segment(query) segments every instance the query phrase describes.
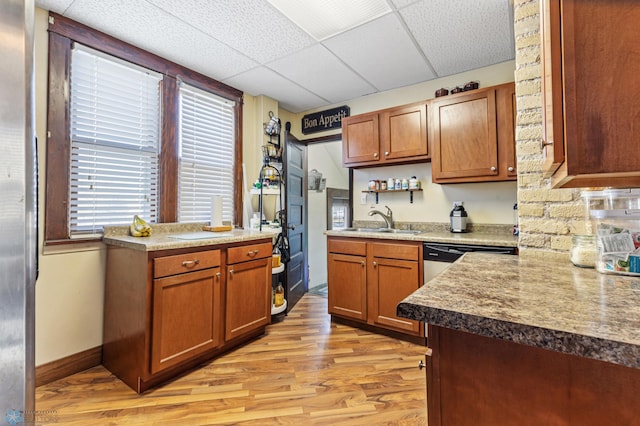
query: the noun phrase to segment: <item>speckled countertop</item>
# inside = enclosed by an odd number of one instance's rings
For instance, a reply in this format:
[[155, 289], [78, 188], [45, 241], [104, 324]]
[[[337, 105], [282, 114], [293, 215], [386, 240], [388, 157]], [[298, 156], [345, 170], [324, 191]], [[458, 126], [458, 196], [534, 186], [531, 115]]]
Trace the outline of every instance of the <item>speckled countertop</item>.
[[202, 231], [203, 223], [194, 223], [192, 224], [156, 224], [152, 225], [153, 232], [151, 237], [133, 237], [128, 234], [128, 227], [119, 226], [105, 227], [103, 242], [106, 244], [144, 251], [151, 251], [207, 246], [219, 244], [225, 244], [269, 238], [273, 238], [279, 233], [279, 229], [263, 228], [263, 231], [253, 230], [235, 229], [224, 232], [212, 232]]
[[343, 231], [337, 230], [325, 231], [326, 236], [333, 236], [363, 238], [389, 239], [395, 240], [433, 242], [444, 243], [449, 243], [511, 247], [517, 247], [518, 238], [508, 233], [493, 233], [481, 232], [459, 233], [453, 233], [445, 231], [427, 231], [416, 234], [398, 234], [383, 232]]
[[609, 362], [640, 369], [640, 278], [601, 274], [594, 270], [575, 267], [565, 259], [554, 261], [521, 258], [516, 256], [475, 253], [467, 253], [442, 273], [406, 298], [398, 306], [398, 315], [436, 325], [494, 338]]

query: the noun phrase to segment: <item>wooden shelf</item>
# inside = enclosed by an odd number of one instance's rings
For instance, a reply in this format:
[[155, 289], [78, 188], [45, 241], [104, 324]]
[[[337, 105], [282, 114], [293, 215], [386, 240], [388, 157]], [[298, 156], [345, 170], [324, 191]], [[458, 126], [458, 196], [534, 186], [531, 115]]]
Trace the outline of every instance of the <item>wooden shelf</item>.
[[422, 188], [418, 188], [414, 189], [410, 189], [390, 190], [364, 190], [361, 192], [366, 193], [375, 193], [376, 195], [376, 203], [377, 205], [379, 201], [378, 196], [379, 193], [394, 193], [409, 192], [410, 194], [410, 203], [413, 203], [413, 192], [423, 191], [422, 190]]

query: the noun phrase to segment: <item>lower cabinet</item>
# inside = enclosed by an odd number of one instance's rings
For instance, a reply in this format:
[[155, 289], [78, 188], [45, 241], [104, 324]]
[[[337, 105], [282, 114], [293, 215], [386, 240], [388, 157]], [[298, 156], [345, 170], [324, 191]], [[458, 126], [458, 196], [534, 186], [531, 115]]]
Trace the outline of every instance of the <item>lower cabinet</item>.
[[422, 246], [421, 242], [390, 241], [350, 238], [328, 237], [328, 310], [331, 315], [363, 323], [374, 327], [398, 332], [412, 336], [424, 337], [424, 327], [420, 322], [398, 317], [395, 310], [398, 303], [422, 285]]
[[225, 340], [229, 341], [252, 332], [269, 324], [271, 315], [271, 243], [246, 246], [229, 249], [228, 253], [226, 299]]
[[226, 245], [149, 252], [108, 245], [104, 312], [103, 365], [139, 394], [212, 357], [261, 334], [270, 321], [271, 293], [271, 238], [241, 245]]
[[429, 426], [445, 426], [449, 425], [472, 426], [516, 425], [523, 426], [556, 425], [560, 426], [585, 425], [637, 425], [640, 400], [640, 370], [610, 363], [478, 335], [443, 327], [428, 325], [429, 346], [426, 357], [427, 377], [427, 413]]

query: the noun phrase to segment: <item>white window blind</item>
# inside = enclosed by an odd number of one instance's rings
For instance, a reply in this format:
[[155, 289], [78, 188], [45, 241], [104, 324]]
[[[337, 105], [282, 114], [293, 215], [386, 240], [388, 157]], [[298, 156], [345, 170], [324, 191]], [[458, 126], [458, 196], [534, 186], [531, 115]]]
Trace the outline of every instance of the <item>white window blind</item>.
[[70, 80], [71, 132], [71, 161], [69, 214], [70, 220], [70, 237], [81, 237], [102, 232], [103, 225], [129, 224], [136, 213], [149, 222], [156, 222], [158, 213], [158, 158], [160, 139], [160, 87], [161, 75], [101, 53], [76, 43], [72, 51]]
[[211, 203], [214, 195], [222, 196], [223, 203], [222, 220], [233, 222], [234, 202], [234, 167], [235, 147], [234, 128], [235, 130], [234, 110], [235, 102], [209, 93], [181, 82], [179, 90], [180, 96], [180, 114], [179, 137], [180, 152], [179, 163], [179, 185], [178, 218], [179, 222], [209, 222], [211, 218]]

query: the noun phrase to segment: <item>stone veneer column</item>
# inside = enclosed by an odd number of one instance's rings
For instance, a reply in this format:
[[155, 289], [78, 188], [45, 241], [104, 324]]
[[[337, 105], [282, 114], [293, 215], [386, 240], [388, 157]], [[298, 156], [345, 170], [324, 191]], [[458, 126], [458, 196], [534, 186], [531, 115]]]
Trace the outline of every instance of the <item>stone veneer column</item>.
[[518, 163], [518, 207], [520, 230], [519, 244], [520, 255], [540, 258], [566, 256], [571, 246], [571, 234], [583, 233], [585, 228], [584, 205], [580, 196], [580, 190], [568, 189], [551, 189], [550, 180], [543, 178], [542, 171], [543, 158], [540, 146], [542, 135], [542, 114], [539, 14], [539, 0], [514, 0], [514, 27], [516, 54], [516, 66], [515, 75], [517, 103], [516, 136], [516, 148]]

